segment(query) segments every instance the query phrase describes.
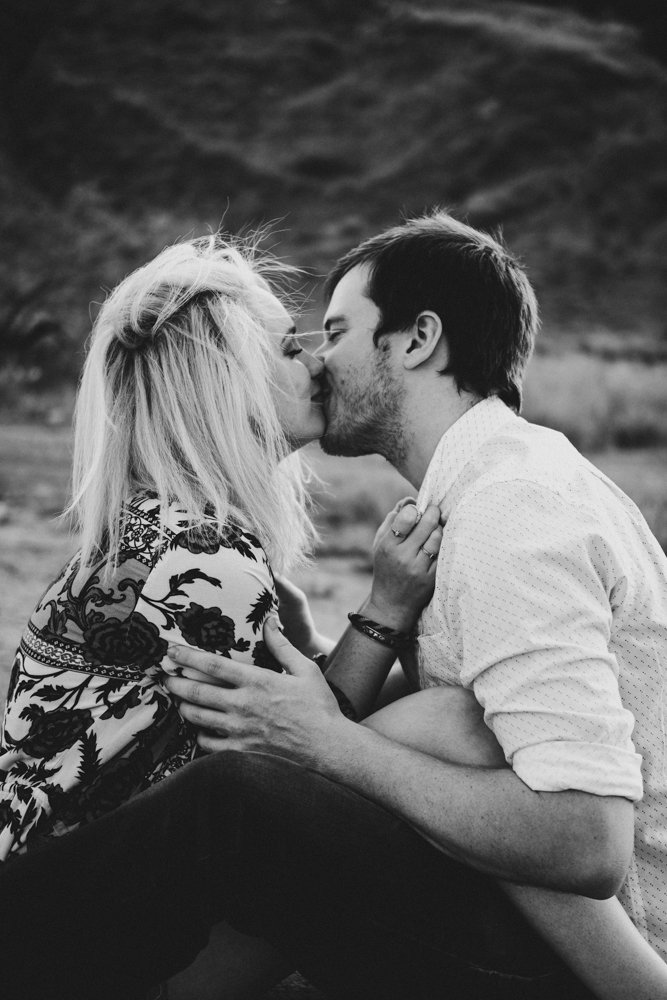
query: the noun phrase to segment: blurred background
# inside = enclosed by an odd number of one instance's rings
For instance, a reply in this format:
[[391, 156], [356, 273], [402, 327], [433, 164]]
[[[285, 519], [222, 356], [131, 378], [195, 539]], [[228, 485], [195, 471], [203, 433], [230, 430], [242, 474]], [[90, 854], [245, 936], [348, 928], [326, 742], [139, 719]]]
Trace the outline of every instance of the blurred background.
[[[278, 254], [306, 269], [302, 329], [313, 329], [322, 319], [317, 279], [340, 254], [366, 236], [437, 203], [482, 229], [501, 227], [510, 248], [523, 258], [541, 301], [543, 329], [527, 378], [525, 416], [562, 430], [636, 501], [663, 545], [667, 545], [667, 9], [664, 0], [571, 0], [567, 3], [528, 3], [491, 0], [127, 0], [3, 0], [0, 17], [0, 692], [26, 620], [39, 595], [76, 544], [52, 519], [63, 507], [69, 474], [71, 409], [85, 341], [98, 303], [121, 277], [178, 237], [202, 234], [221, 225], [231, 232], [276, 220], [269, 243]], [[298, 578], [311, 597], [320, 628], [335, 634], [368, 590], [372, 533], [389, 506], [411, 490], [382, 459], [329, 459], [311, 447], [311, 461], [326, 485], [316, 485], [322, 540], [316, 565]]]

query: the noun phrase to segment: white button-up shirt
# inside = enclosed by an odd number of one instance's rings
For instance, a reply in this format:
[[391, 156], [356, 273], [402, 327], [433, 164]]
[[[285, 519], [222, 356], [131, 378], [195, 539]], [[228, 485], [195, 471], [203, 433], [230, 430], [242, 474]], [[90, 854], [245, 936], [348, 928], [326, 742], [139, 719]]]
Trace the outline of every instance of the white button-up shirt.
[[635, 858], [619, 897], [632, 919], [665, 960], [667, 952], [667, 559], [634, 503], [557, 432], [525, 422], [496, 397], [477, 403], [441, 437], [418, 497], [419, 510], [437, 502], [446, 520], [433, 600], [423, 612], [418, 631], [418, 680], [421, 688], [451, 683], [472, 689], [512, 769], [533, 790], [579, 789], [593, 794], [624, 796], [636, 802]]

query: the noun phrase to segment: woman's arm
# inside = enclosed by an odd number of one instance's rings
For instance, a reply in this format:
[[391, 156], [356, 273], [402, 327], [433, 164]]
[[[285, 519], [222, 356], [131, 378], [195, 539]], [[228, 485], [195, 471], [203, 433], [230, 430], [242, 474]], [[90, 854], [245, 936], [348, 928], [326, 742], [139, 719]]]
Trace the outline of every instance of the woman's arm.
[[[435, 567], [442, 537], [439, 508], [431, 505], [418, 521], [415, 507], [409, 503], [391, 511], [379, 529], [374, 542], [374, 572], [371, 593], [360, 609], [362, 616], [405, 634], [413, 629], [423, 608], [431, 598], [435, 581]], [[344, 691], [362, 718], [373, 708], [398, 651], [383, 645], [349, 626], [328, 658], [326, 678]]]
[[[387, 516], [377, 533], [374, 543], [374, 575], [371, 593], [359, 610], [364, 617], [398, 631], [407, 633], [412, 629], [433, 591], [436, 561], [442, 534], [439, 524], [440, 510], [433, 505], [420, 520], [412, 503], [406, 500], [399, 503]], [[277, 577], [276, 582], [281, 623], [286, 637], [302, 654], [311, 657], [324, 652], [328, 656], [325, 668], [327, 679], [343, 691], [361, 718], [371, 710], [397, 656], [397, 650], [383, 645], [349, 626], [337, 644], [317, 633], [305, 594], [285, 578]]]
[[[605, 1000], [667, 1000], [667, 966], [640, 934], [617, 899], [598, 900], [502, 881], [500, 886], [533, 926], [596, 996]], [[414, 694], [390, 705], [366, 719], [363, 724], [391, 739], [438, 758], [459, 764], [496, 768], [504, 764], [503, 753], [491, 730], [485, 725], [481, 708], [470, 691], [453, 687], [436, 687]]]
[[305, 655], [311, 658], [323, 654], [327, 657], [332, 651], [336, 642], [318, 632], [305, 593], [284, 576], [275, 574], [275, 582], [279, 605], [278, 611], [283, 631], [291, 643]]

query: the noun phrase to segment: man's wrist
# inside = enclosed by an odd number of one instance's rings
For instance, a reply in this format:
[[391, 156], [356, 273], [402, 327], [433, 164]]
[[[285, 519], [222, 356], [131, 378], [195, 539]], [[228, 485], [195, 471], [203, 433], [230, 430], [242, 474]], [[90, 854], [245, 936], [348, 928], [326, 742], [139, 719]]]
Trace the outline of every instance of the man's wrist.
[[314, 760], [311, 765], [319, 773], [332, 780], [344, 782], [349, 774], [356, 756], [361, 733], [365, 730], [362, 725], [347, 718], [342, 713], [321, 732]]

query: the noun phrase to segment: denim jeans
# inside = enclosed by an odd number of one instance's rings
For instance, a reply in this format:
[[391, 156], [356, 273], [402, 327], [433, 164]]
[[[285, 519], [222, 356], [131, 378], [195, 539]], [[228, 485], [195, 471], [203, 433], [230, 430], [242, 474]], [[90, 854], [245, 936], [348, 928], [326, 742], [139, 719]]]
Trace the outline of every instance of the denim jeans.
[[146, 989], [186, 967], [206, 944], [210, 926], [224, 919], [242, 932], [266, 939], [329, 997], [343, 1000], [421, 1000], [478, 998], [524, 1000], [593, 1000], [590, 994], [530, 928], [491, 879], [444, 856], [400, 820], [372, 802], [306, 768], [267, 754], [228, 752], [197, 760], [100, 820], [11, 859], [0, 869], [0, 995], [6, 1000], [144, 997]]

